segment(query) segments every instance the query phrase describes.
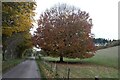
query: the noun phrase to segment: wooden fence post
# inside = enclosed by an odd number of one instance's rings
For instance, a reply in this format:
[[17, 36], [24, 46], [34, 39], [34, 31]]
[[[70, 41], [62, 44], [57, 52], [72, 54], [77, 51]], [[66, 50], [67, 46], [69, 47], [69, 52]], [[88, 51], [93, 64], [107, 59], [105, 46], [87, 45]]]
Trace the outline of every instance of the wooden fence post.
[[58, 68], [57, 70], [57, 64], [55, 63], [54, 71], [55, 73], [55, 78], [59, 77], [58, 76], [58, 70], [57, 72]]
[[70, 68], [68, 68], [68, 80], [69, 80], [70, 74]]
[[52, 62], [51, 65], [51, 71], [53, 72]]
[[98, 76], [95, 76], [95, 80], [99, 80]]
[[55, 74], [57, 77], [57, 65], [55, 66], [56, 70], [54, 71], [56, 71]]

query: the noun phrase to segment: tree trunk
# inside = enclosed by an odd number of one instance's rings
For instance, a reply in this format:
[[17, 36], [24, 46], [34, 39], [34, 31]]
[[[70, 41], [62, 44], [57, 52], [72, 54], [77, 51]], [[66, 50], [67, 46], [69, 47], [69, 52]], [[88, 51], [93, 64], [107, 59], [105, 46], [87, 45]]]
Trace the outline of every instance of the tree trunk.
[[63, 57], [64, 56], [60, 55], [60, 62], [63, 62]]
[[2, 60], [5, 61], [6, 60], [5, 55], [6, 52], [4, 48], [2, 48]]
[[3, 57], [2, 60], [5, 61], [5, 53], [3, 51], [2, 56]]

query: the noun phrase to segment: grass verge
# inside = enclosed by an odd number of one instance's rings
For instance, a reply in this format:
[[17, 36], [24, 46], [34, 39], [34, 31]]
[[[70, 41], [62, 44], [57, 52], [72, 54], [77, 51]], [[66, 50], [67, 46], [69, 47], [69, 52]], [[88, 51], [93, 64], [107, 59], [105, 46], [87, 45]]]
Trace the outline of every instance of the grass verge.
[[36, 61], [38, 66], [41, 77], [42, 80], [47, 80], [45, 74], [43, 64], [41, 60], [37, 59]]
[[57, 76], [55, 72], [55, 71], [52, 70], [51, 66], [48, 66], [50, 65], [46, 62], [42, 60], [36, 60], [37, 64], [39, 68], [40, 74], [41, 72], [41, 79], [44, 80], [49, 80], [51, 77], [52, 80], [54, 79], [57, 80], [54, 78], [57, 78]]
[[25, 60], [23, 59], [10, 59], [12, 60], [2, 61], [2, 72], [3, 74], [12, 68], [15, 67], [15, 66]]

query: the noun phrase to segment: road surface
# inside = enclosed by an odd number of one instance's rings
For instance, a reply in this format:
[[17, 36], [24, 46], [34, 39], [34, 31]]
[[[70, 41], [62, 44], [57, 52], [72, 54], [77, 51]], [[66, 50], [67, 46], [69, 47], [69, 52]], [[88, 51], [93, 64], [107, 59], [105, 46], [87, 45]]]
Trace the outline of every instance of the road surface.
[[40, 78], [40, 75], [38, 67], [35, 61], [36, 60], [27, 60], [19, 64], [15, 67], [3, 75], [3, 78]]

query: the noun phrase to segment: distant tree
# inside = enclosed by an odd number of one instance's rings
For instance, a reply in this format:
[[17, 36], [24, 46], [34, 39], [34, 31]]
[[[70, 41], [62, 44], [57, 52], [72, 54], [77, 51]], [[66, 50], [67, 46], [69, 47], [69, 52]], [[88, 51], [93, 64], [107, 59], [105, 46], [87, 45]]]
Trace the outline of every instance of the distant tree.
[[34, 35], [33, 37], [33, 41], [35, 46], [42, 49], [43, 50], [50, 56], [60, 56], [60, 60], [61, 62], [63, 61], [63, 57], [68, 57], [77, 58], [75, 57], [81, 58], [85, 58], [85, 54], [88, 54], [88, 52], [94, 53], [95, 51], [95, 47], [93, 41], [93, 34], [91, 33], [92, 23], [92, 19], [89, 18], [89, 14], [84, 11], [81, 11], [81, 10], [74, 7], [75, 6], [71, 6], [64, 4], [59, 4], [61, 5], [57, 5], [48, 10], [48, 9], [42, 14], [41, 14], [39, 19], [38, 22], [38, 26], [37, 30]]
[[94, 38], [94, 40], [93, 40], [95, 44], [99, 44], [104, 45], [109, 42], [109, 40], [102, 38]]

